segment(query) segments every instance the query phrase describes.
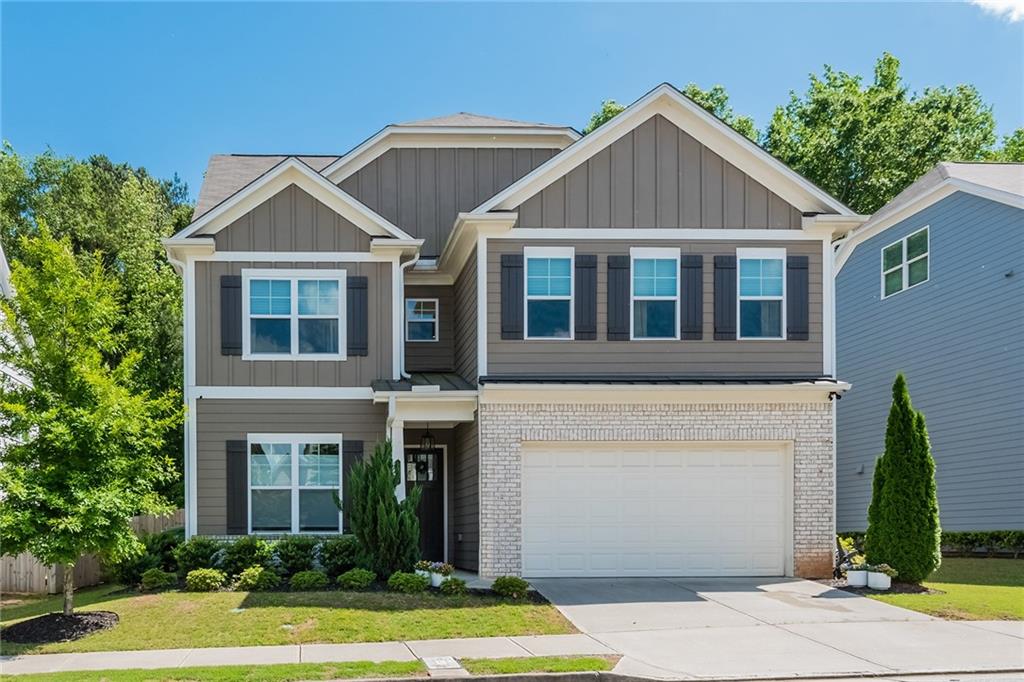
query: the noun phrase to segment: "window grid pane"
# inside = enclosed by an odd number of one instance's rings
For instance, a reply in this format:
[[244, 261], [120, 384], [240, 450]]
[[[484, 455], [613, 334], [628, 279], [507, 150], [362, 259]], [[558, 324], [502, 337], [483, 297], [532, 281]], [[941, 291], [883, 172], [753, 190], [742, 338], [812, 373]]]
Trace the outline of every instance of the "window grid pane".
[[340, 532], [340, 511], [335, 501], [335, 495], [341, 492], [341, 448], [339, 442], [284, 442], [264, 441], [249, 443], [251, 528], [255, 532]]
[[633, 296], [639, 298], [675, 298], [677, 294], [678, 274], [675, 259], [634, 259], [634, 265]]
[[527, 258], [527, 297], [571, 297], [571, 258]]
[[290, 281], [284, 280], [250, 280], [250, 315], [291, 315], [291, 298]]

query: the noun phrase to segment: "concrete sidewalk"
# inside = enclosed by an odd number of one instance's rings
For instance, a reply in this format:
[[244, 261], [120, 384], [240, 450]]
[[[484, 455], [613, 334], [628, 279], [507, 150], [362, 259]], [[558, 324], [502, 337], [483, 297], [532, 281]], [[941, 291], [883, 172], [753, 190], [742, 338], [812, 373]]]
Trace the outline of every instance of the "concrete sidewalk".
[[412, 661], [423, 658], [450, 656], [457, 658], [495, 658], [561, 655], [600, 655], [615, 654], [613, 650], [584, 634], [428, 640], [398, 642], [202, 648], [57, 654], [34, 654], [15, 656], [0, 656], [0, 673], [7, 675], [87, 670], [172, 668], [231, 665], [255, 665], [300, 663]]

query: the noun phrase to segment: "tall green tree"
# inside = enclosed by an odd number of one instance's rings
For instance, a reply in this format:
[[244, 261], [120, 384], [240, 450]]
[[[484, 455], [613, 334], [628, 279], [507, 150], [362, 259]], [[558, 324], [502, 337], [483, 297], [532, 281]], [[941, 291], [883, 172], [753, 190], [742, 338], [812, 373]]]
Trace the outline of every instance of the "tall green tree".
[[992, 151], [989, 156], [989, 160], [1001, 162], [1024, 162], [1024, 128], [1018, 128], [1010, 135], [1004, 136], [1000, 147]]
[[868, 510], [868, 528], [865, 540], [866, 559], [873, 564], [887, 563], [898, 571], [900, 579], [907, 582], [919, 583], [939, 567], [941, 560], [940, 546], [941, 534], [935, 477], [935, 466], [923, 414], [914, 410], [904, 374], [898, 374], [892, 387], [892, 402], [887, 422], [884, 452], [876, 462], [873, 480], [872, 498]]
[[972, 85], [926, 88], [922, 93], [909, 93], [900, 76], [898, 59], [887, 52], [876, 63], [873, 81], [865, 86], [859, 76], [825, 67], [822, 76], [812, 74], [806, 94], [791, 93], [789, 103], [776, 109], [762, 141], [768, 151], [860, 213], [872, 213], [940, 161], [967, 161], [985, 159], [995, 141], [993, 112]]
[[[36, 235], [44, 222], [56, 237], [67, 239], [77, 257], [86, 263], [98, 258], [119, 285], [122, 314], [117, 320], [118, 330], [125, 340], [124, 346], [110, 351], [115, 363], [128, 348], [143, 351], [133, 376], [140, 386], [159, 392], [182, 386], [182, 325], [181, 282], [166, 259], [160, 241], [188, 223], [192, 214], [186, 186], [177, 178], [167, 181], [156, 180], [144, 169], [114, 163], [100, 155], [81, 161], [47, 152], [30, 159], [19, 157], [7, 143], [0, 151], [0, 235], [9, 258], [16, 261], [23, 256], [20, 237]], [[163, 494], [180, 506], [183, 500], [182, 471], [182, 433], [180, 424], [170, 425], [165, 440], [175, 476], [161, 484]]]
[[19, 260], [12, 263], [13, 298], [1, 301], [0, 361], [20, 371], [31, 383], [9, 382], [0, 383], [0, 435], [5, 446], [0, 450], [0, 489], [5, 494], [0, 509], [0, 544], [8, 555], [28, 551], [43, 563], [64, 565], [64, 614], [72, 615], [75, 562], [82, 553], [95, 553], [116, 563], [142, 550], [130, 521], [136, 513], [159, 513], [171, 510], [156, 488], [173, 473], [163, 447], [168, 429], [180, 420], [180, 396], [173, 391], [153, 392], [140, 388], [141, 353], [128, 347], [118, 280], [107, 273], [101, 259], [74, 255], [69, 238], [58, 240], [40, 222], [38, 235], [18, 240]]

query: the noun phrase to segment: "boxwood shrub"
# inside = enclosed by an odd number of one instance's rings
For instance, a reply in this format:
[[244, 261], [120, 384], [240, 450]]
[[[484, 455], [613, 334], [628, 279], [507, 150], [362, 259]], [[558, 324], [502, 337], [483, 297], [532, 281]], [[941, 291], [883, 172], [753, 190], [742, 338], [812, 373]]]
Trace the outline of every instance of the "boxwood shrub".
[[426, 591], [430, 584], [430, 578], [412, 573], [397, 571], [390, 576], [388, 580], [388, 588], [392, 591], [408, 594], [420, 593]]
[[187, 590], [195, 592], [211, 592], [219, 589], [225, 584], [227, 577], [224, 572], [216, 569], [201, 568], [190, 571], [187, 575], [185, 581]]
[[240, 573], [233, 588], [239, 591], [266, 591], [275, 589], [279, 587], [281, 583], [281, 578], [277, 573], [270, 569], [263, 566], [251, 566]]
[[227, 545], [224, 549], [224, 554], [221, 567], [229, 577], [236, 577], [247, 568], [258, 565], [268, 565], [273, 555], [273, 548], [265, 539], [254, 536], [244, 536]]
[[346, 535], [326, 540], [320, 545], [320, 559], [324, 570], [330, 578], [335, 578], [357, 566], [358, 541], [354, 535]]
[[500, 596], [512, 599], [522, 599], [526, 597], [528, 586], [528, 582], [518, 576], [501, 576], [494, 580], [491, 589]]
[[216, 568], [215, 556], [223, 547], [223, 543], [205, 536], [194, 536], [190, 539], [178, 545], [173, 551], [179, 577], [185, 578], [192, 570], [201, 569]]
[[364, 590], [370, 587], [376, 578], [373, 572], [366, 569], [357, 568], [353, 568], [338, 576], [337, 583], [340, 588], [347, 590]]
[[273, 552], [276, 557], [282, 573], [286, 576], [290, 576], [305, 571], [313, 570], [315, 557], [319, 540], [311, 536], [295, 535], [288, 535], [277, 541], [273, 547]]
[[152, 568], [145, 571], [142, 575], [140, 580], [142, 589], [147, 591], [163, 589], [174, 586], [177, 582], [177, 576], [173, 573], [167, 572], [159, 568]]
[[329, 580], [326, 574], [322, 571], [309, 570], [305, 571], [301, 571], [293, 575], [290, 582], [291, 589], [295, 591], [305, 591], [324, 590], [329, 584]]

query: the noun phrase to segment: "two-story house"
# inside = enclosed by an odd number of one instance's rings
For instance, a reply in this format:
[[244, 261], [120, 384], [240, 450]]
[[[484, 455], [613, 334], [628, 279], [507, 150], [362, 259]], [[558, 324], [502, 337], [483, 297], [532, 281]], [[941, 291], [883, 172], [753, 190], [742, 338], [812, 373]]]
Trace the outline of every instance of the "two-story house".
[[331, 502], [348, 466], [388, 438], [405, 478], [397, 493], [420, 485], [423, 556], [491, 576], [824, 575], [831, 571], [834, 542], [834, 398], [848, 387], [834, 373], [831, 239], [862, 219], [667, 84], [661, 85], [585, 138], [568, 127], [516, 122], [465, 114], [387, 127], [342, 157], [214, 156], [191, 224], [165, 244], [184, 279], [187, 533], [216, 535], [344, 532], [347, 519]]

